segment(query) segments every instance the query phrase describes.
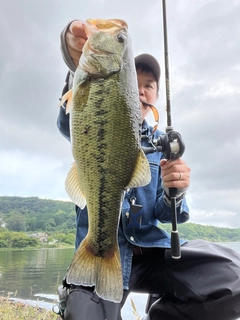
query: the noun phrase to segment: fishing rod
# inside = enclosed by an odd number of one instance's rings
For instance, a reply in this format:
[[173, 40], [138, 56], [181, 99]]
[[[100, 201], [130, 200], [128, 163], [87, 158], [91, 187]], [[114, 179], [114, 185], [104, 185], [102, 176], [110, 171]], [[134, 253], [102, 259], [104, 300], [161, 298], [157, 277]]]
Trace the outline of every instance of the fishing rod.
[[[167, 25], [166, 3], [165, 0], [162, 0], [163, 20], [164, 47], [165, 67], [165, 76], [166, 96], [166, 100], [167, 122], [166, 133], [169, 139], [175, 141], [176, 146], [180, 143], [181, 137], [173, 131], [171, 115], [170, 89], [169, 64], [168, 46]], [[172, 258], [177, 259], [181, 258], [181, 253], [179, 236], [177, 226], [177, 213], [176, 206], [177, 188], [169, 188], [169, 195], [171, 200], [172, 218], [171, 244], [171, 252]], [[168, 155], [168, 160], [179, 158], [181, 156], [178, 151], [174, 156]]]
[[[148, 140], [152, 147], [142, 147], [145, 154], [152, 153], [156, 151], [161, 151], [164, 155], [167, 160], [173, 160], [177, 159], [181, 157], [185, 150], [185, 146], [181, 136], [179, 133], [173, 130], [171, 112], [170, 90], [169, 67], [168, 45], [167, 28], [167, 24], [166, 5], [165, 0], [162, 0], [163, 20], [164, 49], [165, 65], [165, 72], [166, 94], [166, 103], [167, 121], [166, 134], [162, 134], [156, 139]], [[181, 258], [181, 253], [179, 236], [177, 228], [177, 211], [176, 206], [177, 192], [177, 188], [169, 188], [169, 196], [171, 204], [172, 216], [171, 246], [171, 252], [172, 258], [177, 259]], [[149, 106], [153, 108], [150, 104]], [[144, 139], [144, 136], [141, 138]]]

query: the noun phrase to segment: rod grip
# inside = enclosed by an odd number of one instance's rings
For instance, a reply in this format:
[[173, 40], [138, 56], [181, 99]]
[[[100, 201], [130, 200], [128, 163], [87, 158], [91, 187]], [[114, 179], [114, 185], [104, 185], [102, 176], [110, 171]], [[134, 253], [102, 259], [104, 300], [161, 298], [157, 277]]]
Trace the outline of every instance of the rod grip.
[[180, 243], [178, 231], [172, 231], [171, 234], [171, 254], [173, 259], [179, 259], [181, 258], [181, 254]]
[[169, 197], [172, 198], [176, 198], [177, 192], [177, 188], [171, 187], [173, 188], [169, 188]]

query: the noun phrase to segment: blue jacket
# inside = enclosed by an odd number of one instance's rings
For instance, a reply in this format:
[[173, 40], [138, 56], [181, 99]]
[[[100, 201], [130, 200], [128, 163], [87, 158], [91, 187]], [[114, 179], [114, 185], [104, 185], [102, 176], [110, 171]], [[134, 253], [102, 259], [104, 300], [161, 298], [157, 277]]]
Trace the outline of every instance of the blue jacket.
[[[171, 207], [165, 201], [163, 196], [164, 194], [161, 183], [161, 169], [159, 165], [160, 161], [163, 156], [162, 152], [155, 152], [147, 155], [150, 166], [151, 174], [152, 178], [150, 184], [144, 187], [134, 188], [127, 190], [123, 203], [118, 234], [118, 240], [120, 251], [122, 265], [123, 281], [124, 289], [128, 290], [128, 282], [130, 277], [133, 246], [171, 248], [170, 235], [159, 227], [159, 222], [163, 223], [167, 223], [171, 222]], [[86, 207], [82, 210], [76, 206], [76, 211], [77, 215], [76, 220], [77, 227], [76, 236], [76, 249], [86, 236], [88, 228], [88, 216]], [[57, 124], [60, 132], [70, 141], [69, 120], [68, 115], [66, 115], [64, 109], [60, 108]], [[189, 213], [185, 197], [181, 202], [177, 209], [177, 223], [185, 223], [189, 218]], [[134, 197], [137, 205], [142, 205], [142, 209], [139, 213], [139, 218], [136, 222], [130, 210], [131, 201]], [[142, 135], [149, 135], [152, 128], [144, 121], [142, 125]], [[149, 147], [148, 139], [142, 139], [142, 146]], [[157, 130], [154, 134], [154, 139], [163, 133]], [[181, 243], [186, 242], [181, 240]], [[141, 225], [139, 222], [141, 219]]]

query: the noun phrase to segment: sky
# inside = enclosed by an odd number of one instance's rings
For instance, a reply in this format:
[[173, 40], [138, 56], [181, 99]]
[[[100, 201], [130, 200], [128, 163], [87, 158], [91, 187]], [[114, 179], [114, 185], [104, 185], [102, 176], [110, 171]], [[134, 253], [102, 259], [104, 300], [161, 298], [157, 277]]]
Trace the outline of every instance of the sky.
[[[61, 136], [56, 125], [58, 105], [66, 74], [68, 70], [61, 56], [59, 36], [61, 31], [70, 20], [77, 19], [85, 20], [89, 18], [114, 18], [123, 19], [128, 23], [134, 54], [149, 53], [155, 56], [161, 65], [162, 75], [160, 86], [160, 96], [156, 105], [161, 115], [159, 127], [164, 132], [166, 125], [163, 33], [162, 26], [162, 2], [158, 0], [123, 0], [119, 2], [115, 0], [0, 0], [0, 98], [0, 196], [14, 196], [69, 200], [64, 188], [65, 179], [72, 162], [71, 147], [69, 142]], [[240, 114], [240, 0], [167, 0], [167, 6], [171, 103], [174, 129], [182, 135], [186, 148], [183, 158], [191, 168], [191, 184], [187, 193], [187, 200], [190, 208], [191, 222], [222, 227], [240, 227], [240, 132], [239, 128]]]

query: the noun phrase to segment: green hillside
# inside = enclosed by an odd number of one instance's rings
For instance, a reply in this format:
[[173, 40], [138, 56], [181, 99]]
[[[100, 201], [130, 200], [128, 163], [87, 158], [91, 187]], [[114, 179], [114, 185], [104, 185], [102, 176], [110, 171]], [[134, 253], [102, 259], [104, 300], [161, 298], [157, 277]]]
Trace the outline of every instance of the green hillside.
[[6, 223], [6, 227], [11, 231], [24, 232], [29, 232], [42, 231], [46, 232], [53, 231], [66, 231], [66, 232], [75, 228], [75, 208], [73, 202], [68, 202], [46, 199], [40, 199], [36, 197], [29, 197], [25, 198], [21, 197], [4, 197], [0, 197], [0, 218], [2, 222]]
[[[21, 197], [10, 197], [2, 196], [0, 199], [0, 225], [2, 225], [0, 232], [17, 232], [22, 234], [38, 232], [44, 232], [51, 236], [57, 237], [59, 239], [68, 243], [74, 244], [75, 224], [75, 207], [72, 202], [68, 202], [46, 199], [40, 199], [36, 197], [29, 197], [25, 198]], [[213, 241], [240, 241], [240, 229], [220, 228], [212, 226], [207, 226], [191, 223], [186, 223], [177, 226], [181, 238], [190, 240], [197, 239], [203, 239]], [[171, 224], [160, 224], [160, 227], [169, 232], [171, 232]], [[71, 234], [66, 240], [64, 235], [68, 235]]]
[[[201, 239], [210, 241], [219, 242], [239, 242], [240, 240], [240, 229], [225, 228], [221, 228], [213, 226], [207, 226], [188, 222], [183, 224], [178, 225], [178, 230], [180, 238], [183, 238], [189, 240]], [[171, 232], [171, 224], [160, 224], [160, 227], [165, 230], [169, 233]]]

